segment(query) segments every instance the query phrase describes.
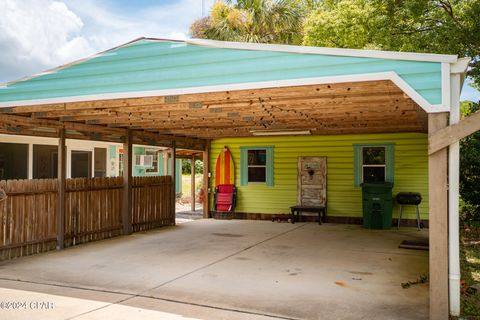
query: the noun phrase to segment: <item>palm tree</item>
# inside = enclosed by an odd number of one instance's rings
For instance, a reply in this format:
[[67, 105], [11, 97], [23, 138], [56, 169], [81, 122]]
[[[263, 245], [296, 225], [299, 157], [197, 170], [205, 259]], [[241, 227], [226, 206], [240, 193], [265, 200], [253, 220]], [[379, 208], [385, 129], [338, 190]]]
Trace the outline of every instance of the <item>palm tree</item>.
[[302, 27], [306, 12], [305, 0], [237, 0], [235, 4], [230, 0], [224, 1], [216, 1], [212, 7], [210, 16], [201, 19], [194, 22], [191, 27], [191, 33], [193, 37], [229, 41], [268, 43], [277, 43], [300, 44], [302, 37]]

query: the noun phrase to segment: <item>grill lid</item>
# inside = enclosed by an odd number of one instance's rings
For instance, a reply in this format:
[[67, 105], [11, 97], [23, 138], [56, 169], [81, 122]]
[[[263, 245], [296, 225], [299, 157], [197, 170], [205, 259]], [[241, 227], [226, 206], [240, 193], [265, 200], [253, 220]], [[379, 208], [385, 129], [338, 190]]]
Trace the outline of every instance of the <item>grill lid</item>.
[[397, 194], [396, 199], [398, 204], [407, 205], [417, 205], [421, 203], [422, 199], [421, 194], [417, 192], [401, 192]]

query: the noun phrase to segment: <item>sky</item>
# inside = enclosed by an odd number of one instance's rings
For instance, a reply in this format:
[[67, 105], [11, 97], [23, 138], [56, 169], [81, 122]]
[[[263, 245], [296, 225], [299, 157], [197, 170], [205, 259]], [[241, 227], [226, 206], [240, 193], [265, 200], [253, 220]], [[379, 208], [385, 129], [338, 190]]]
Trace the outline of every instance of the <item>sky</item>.
[[[44, 71], [97, 53], [130, 41], [141, 36], [171, 39], [184, 39], [189, 37], [189, 26], [195, 20], [202, 17], [202, 0], [0, 0], [0, 84]], [[480, 100], [480, 93], [468, 85], [467, 79], [461, 96], [462, 100]], [[206, 14], [215, 0], [204, 0]]]

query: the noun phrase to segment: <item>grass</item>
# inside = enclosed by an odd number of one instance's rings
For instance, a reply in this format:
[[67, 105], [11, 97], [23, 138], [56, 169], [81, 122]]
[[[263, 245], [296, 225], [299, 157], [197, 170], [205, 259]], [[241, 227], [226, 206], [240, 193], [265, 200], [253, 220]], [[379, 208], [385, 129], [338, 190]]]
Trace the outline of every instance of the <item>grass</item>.
[[[189, 174], [182, 174], [182, 199], [189, 200], [191, 196], [191, 175]], [[197, 192], [202, 187], [203, 183], [203, 174], [196, 174], [195, 177], [196, 184], [196, 188]]]
[[461, 270], [462, 288], [461, 301], [462, 319], [480, 319], [480, 291], [474, 292], [469, 286], [480, 283], [480, 221], [466, 223], [461, 229], [460, 239], [461, 241], [460, 246]]

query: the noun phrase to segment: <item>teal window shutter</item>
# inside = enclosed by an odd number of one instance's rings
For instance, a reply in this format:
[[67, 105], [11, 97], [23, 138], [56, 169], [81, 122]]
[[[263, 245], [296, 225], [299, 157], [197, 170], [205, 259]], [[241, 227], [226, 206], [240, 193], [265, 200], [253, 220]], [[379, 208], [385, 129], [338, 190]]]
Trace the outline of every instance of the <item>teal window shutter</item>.
[[266, 185], [269, 186], [273, 186], [274, 184], [274, 180], [273, 182], [274, 176], [274, 162], [273, 147], [266, 147]]
[[394, 183], [394, 171], [395, 167], [394, 158], [394, 145], [392, 144], [387, 144], [389, 145], [385, 145], [386, 151], [386, 181], [389, 182]]
[[240, 185], [245, 187], [248, 183], [248, 149], [244, 147], [241, 147], [240, 160], [241, 165], [240, 166]]
[[274, 146], [256, 146], [252, 147], [248, 146], [241, 146], [240, 149], [240, 185], [244, 186], [248, 185], [248, 150], [266, 150], [266, 186], [274, 186]]
[[354, 186], [359, 187], [363, 181], [362, 182], [363, 158], [363, 147], [385, 147], [385, 159], [386, 171], [385, 180], [388, 182], [394, 183], [395, 170], [394, 155], [394, 143], [386, 143], [384, 144], [353, 144], [354, 152]]
[[363, 146], [359, 145], [354, 145], [354, 185], [355, 187], [359, 187], [361, 185], [362, 181], [362, 150]]
[[164, 171], [164, 160], [163, 153], [159, 153], [158, 156], [159, 175], [161, 176], [166, 175]]

